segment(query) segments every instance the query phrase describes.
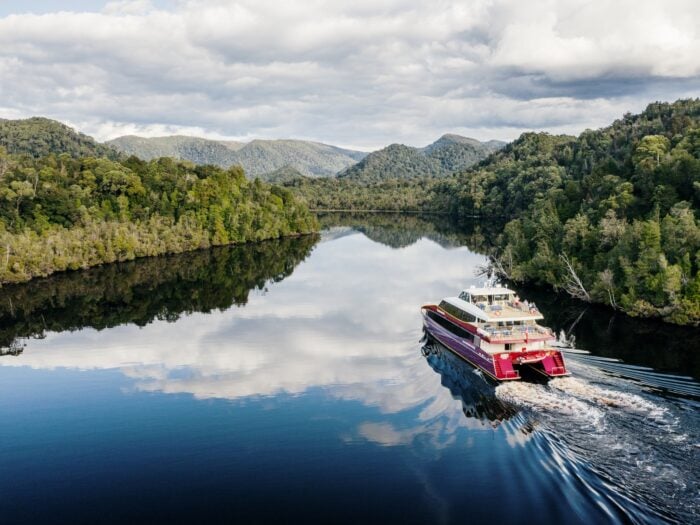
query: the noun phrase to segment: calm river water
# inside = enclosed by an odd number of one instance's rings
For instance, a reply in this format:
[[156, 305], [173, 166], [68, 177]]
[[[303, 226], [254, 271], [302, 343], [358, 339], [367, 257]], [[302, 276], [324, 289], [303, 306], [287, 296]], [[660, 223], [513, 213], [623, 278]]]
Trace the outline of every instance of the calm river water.
[[0, 289], [0, 423], [0, 523], [388, 523], [617, 523], [696, 522], [700, 519], [699, 332], [631, 319], [536, 290], [521, 290], [521, 296], [536, 299], [551, 326], [576, 340], [566, 357], [573, 376], [545, 384], [513, 383], [495, 386], [443, 348], [423, 344], [419, 306], [479, 282], [474, 269], [485, 261], [478, 253], [487, 235], [479, 226], [454, 226], [420, 217], [380, 216], [325, 216], [322, 235], [118, 264]]

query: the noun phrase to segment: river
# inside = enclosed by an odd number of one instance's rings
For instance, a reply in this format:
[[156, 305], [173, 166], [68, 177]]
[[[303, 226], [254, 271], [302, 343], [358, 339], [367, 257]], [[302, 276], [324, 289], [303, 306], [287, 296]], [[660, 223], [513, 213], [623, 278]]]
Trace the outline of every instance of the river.
[[328, 215], [320, 235], [140, 260], [61, 275], [0, 289], [0, 523], [152, 523], [156, 522], [325, 523], [697, 523], [700, 518], [699, 331], [632, 319], [602, 307], [587, 306], [540, 289], [519, 289], [521, 296], [536, 299], [549, 324], [574, 344], [564, 353], [573, 376], [544, 383], [513, 382], [496, 386], [444, 348], [423, 341], [419, 307], [481, 281], [475, 270], [486, 261], [481, 253], [490, 233], [482, 224], [456, 226], [442, 219], [387, 215]]

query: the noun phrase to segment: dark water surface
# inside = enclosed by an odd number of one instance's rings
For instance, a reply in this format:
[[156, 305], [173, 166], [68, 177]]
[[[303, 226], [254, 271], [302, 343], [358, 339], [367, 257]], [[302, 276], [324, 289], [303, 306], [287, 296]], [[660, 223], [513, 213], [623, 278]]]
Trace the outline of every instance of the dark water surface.
[[0, 290], [0, 415], [0, 523], [298, 523], [697, 523], [700, 518], [699, 331], [634, 320], [534, 289], [520, 292], [537, 300], [550, 325], [577, 341], [565, 356], [574, 376], [540, 384], [518, 382], [495, 386], [440, 346], [423, 345], [419, 307], [474, 283], [487, 233], [477, 224], [458, 229], [441, 221], [395, 216], [327, 216], [322, 235], [138, 261], [67, 274]]

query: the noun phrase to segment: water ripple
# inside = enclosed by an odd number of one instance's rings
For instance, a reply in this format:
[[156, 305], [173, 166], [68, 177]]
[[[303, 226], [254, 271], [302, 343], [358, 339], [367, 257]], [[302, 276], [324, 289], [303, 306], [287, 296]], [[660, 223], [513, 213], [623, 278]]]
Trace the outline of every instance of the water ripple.
[[698, 442], [700, 442], [694, 400], [682, 398], [669, 399], [657, 394], [654, 390], [672, 391], [677, 395], [697, 392], [700, 386], [690, 378], [670, 376], [622, 363], [579, 354], [580, 362], [570, 362], [575, 376], [555, 379], [546, 384], [512, 382], [498, 385], [495, 390], [496, 397], [520, 407], [536, 422], [545, 444], [560, 470], [578, 478], [581, 482], [590, 485], [592, 478], [588, 470], [607, 487], [607, 494], [612, 497], [631, 522], [647, 523], [657, 521], [696, 522], [700, 516]]

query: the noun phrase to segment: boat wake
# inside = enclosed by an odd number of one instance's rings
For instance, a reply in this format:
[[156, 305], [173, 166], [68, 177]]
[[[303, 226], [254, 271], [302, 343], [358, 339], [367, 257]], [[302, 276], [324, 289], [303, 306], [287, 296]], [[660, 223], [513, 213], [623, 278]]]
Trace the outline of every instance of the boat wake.
[[[566, 458], [565, 463], [582, 465], [595, 473], [608, 490], [599, 490], [610, 494], [610, 487], [620, 500], [612, 503], [619, 509], [624, 509], [631, 522], [698, 522], [700, 518], [700, 459], [700, 433], [696, 416], [698, 405], [692, 398], [669, 398], [658, 395], [658, 385], [670, 383], [676, 391], [693, 392], [700, 387], [691, 378], [668, 377], [646, 369], [641, 377], [639, 367], [629, 367], [619, 362], [615, 363], [615, 373], [597, 366], [597, 359], [579, 352], [575, 357], [566, 355], [575, 376], [555, 379], [546, 384], [511, 382], [498, 385], [495, 391], [497, 398], [521, 407], [528, 418], [536, 423], [542, 438], [549, 441], [550, 448]], [[581, 468], [571, 468], [572, 475], [585, 478], [579, 481], [590, 484], [590, 477], [581, 474]], [[635, 374], [634, 381], [627, 378]]]
[[599, 426], [603, 420], [604, 414], [602, 410], [572, 396], [562, 396], [556, 391], [541, 385], [522, 381], [501, 383], [496, 389], [496, 395], [500, 399], [518, 406], [574, 417], [577, 421], [595, 426]]
[[662, 420], [668, 413], [668, 409], [646, 400], [638, 395], [622, 392], [600, 387], [573, 377], [567, 377], [565, 378], [557, 378], [551, 381], [549, 385], [552, 388], [568, 394], [582, 400], [590, 402], [600, 406], [634, 411], [657, 420]]

